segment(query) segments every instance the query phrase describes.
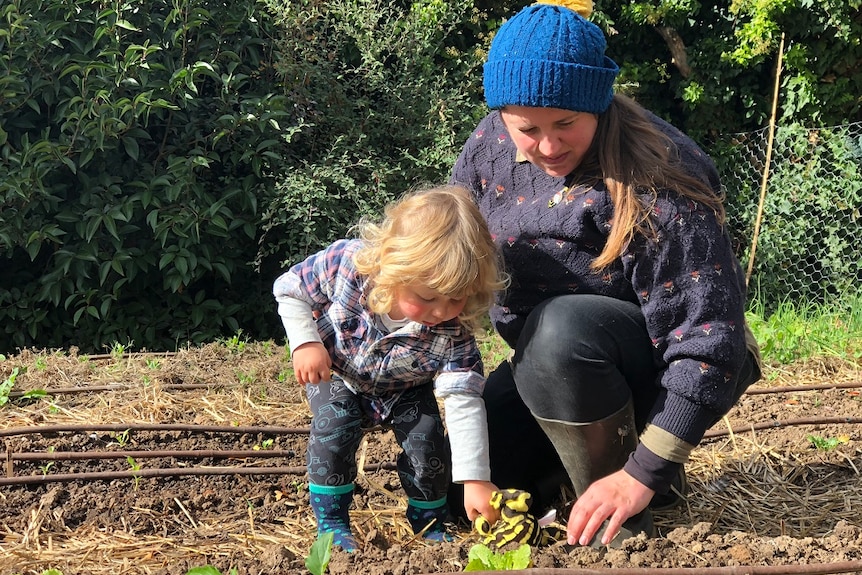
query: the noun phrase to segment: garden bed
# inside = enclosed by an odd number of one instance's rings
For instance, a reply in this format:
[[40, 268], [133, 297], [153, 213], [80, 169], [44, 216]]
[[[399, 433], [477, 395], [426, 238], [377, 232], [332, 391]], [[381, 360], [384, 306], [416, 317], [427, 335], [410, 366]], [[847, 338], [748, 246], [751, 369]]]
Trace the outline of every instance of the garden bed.
[[[75, 349], [58, 352], [25, 351], [0, 362], [0, 381], [14, 376], [15, 387], [1, 413], [7, 469], [0, 487], [0, 575], [37, 574], [54, 567], [65, 575], [123, 573], [182, 574], [194, 566], [213, 565], [224, 573], [234, 567], [240, 575], [308, 572], [304, 562], [315, 536], [315, 522], [308, 506], [304, 469], [309, 414], [282, 348], [269, 342], [249, 343], [233, 340], [171, 354], [132, 354], [120, 348], [101, 356], [82, 356]], [[620, 550], [571, 549], [561, 544], [531, 551], [534, 567], [548, 569], [702, 568], [736, 566], [854, 565], [862, 560], [862, 405], [859, 369], [838, 360], [819, 360], [772, 369], [708, 435], [687, 466], [691, 489], [686, 501], [676, 509], [655, 515], [659, 538], [628, 540]], [[479, 539], [466, 525], [453, 525], [454, 542], [432, 545], [414, 539], [404, 518], [406, 500], [393, 468], [397, 447], [388, 433], [371, 432], [360, 450], [362, 470], [351, 516], [361, 549], [352, 555], [336, 551], [328, 568], [331, 574], [397, 575], [464, 571], [469, 550]], [[562, 493], [559, 511], [565, 519], [567, 493]], [[46, 390], [49, 395], [21, 396], [27, 390]]]

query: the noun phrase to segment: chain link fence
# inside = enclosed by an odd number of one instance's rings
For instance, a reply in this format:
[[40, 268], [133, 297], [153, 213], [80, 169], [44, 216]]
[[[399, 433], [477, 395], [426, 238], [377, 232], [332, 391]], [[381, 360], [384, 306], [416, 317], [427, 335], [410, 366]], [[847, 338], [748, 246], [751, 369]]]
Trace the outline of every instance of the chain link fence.
[[853, 305], [862, 299], [862, 183], [862, 121], [833, 127], [809, 128], [796, 125], [776, 128], [771, 138], [769, 127], [759, 131], [728, 136], [708, 147], [721, 173], [727, 197], [727, 219], [737, 254], [747, 275], [750, 301], [757, 301], [768, 315], [785, 301], [802, 308], [810, 304]]

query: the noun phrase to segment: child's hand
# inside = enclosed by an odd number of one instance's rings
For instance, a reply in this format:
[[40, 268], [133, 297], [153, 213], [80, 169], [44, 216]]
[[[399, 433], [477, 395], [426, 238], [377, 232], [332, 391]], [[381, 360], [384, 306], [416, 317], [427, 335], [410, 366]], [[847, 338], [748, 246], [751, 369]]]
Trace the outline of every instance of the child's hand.
[[500, 511], [490, 504], [491, 497], [494, 491], [498, 491], [498, 489], [493, 483], [485, 481], [464, 481], [464, 504], [468, 519], [472, 522], [481, 514], [492, 526], [500, 517]]
[[292, 357], [294, 371], [298, 381], [301, 384], [317, 384], [323, 381], [329, 381], [331, 378], [331, 367], [332, 363], [330, 355], [323, 344], [318, 342], [310, 342], [301, 345], [294, 350]]

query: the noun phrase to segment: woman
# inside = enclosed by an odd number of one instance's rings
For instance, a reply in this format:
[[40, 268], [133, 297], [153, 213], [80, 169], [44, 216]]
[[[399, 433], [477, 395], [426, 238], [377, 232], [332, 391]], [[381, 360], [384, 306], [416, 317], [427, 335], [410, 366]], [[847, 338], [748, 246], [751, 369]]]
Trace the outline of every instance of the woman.
[[559, 5], [537, 4], [525, 8], [501, 26], [492, 43], [484, 69], [485, 98], [492, 112], [480, 122], [459, 156], [450, 180], [471, 189], [503, 256], [512, 284], [490, 311], [494, 327], [515, 353], [489, 376], [484, 395], [488, 411], [492, 483], [526, 489], [546, 504], [567, 474], [577, 496], [566, 527], [570, 544], [608, 545], [641, 532], [654, 535], [650, 509], [667, 504], [684, 485], [684, 463], [705, 432], [727, 412], [760, 373], [757, 346], [744, 324], [745, 281], [726, 232], [719, 179], [712, 161], [683, 133], [612, 90], [619, 67], [605, 55], [606, 42], [600, 29], [573, 10]]

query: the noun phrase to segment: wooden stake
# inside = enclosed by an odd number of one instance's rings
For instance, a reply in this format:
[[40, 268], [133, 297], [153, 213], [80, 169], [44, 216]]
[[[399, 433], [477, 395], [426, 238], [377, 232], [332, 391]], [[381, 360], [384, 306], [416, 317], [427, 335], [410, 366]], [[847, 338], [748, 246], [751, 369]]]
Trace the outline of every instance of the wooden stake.
[[769, 132], [766, 159], [763, 171], [760, 196], [751, 247], [746, 276], [746, 285], [748, 285], [752, 274], [756, 250], [762, 218], [763, 208], [765, 198], [774, 140], [775, 124], [779, 91], [785, 35], [782, 32], [775, 75], [774, 92], [769, 127]]

